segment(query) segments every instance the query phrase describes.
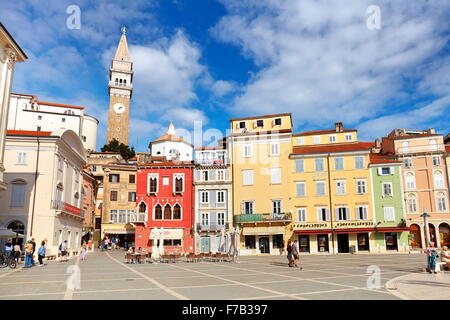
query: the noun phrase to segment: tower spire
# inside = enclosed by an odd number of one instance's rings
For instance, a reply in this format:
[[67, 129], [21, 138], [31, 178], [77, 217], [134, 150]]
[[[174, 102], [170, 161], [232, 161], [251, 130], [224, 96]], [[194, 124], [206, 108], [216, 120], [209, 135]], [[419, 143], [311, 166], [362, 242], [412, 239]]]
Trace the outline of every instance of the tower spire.
[[114, 60], [124, 61], [131, 62], [131, 59], [129, 54], [126, 36], [127, 29], [126, 26], [122, 26], [121, 31], [122, 33], [119, 44], [116, 51], [115, 55]]

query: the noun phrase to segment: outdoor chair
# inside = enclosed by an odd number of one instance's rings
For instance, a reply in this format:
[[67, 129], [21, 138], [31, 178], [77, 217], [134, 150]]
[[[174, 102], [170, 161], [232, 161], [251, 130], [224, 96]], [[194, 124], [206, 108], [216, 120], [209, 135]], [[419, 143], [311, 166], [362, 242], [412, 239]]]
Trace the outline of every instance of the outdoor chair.
[[199, 262], [203, 257], [203, 255], [201, 254], [194, 254], [193, 257], [193, 262]]
[[132, 263], [133, 259], [132, 255], [130, 253], [126, 253], [125, 257], [126, 261], [126, 263]]
[[195, 255], [191, 253], [189, 253], [184, 257], [186, 258], [186, 262], [194, 262], [194, 257]]

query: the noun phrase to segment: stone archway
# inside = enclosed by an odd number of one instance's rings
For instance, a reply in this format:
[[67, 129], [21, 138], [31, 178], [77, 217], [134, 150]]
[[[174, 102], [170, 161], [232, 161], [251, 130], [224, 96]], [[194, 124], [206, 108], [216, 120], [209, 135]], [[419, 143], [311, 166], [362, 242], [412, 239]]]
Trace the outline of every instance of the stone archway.
[[440, 243], [440, 247], [446, 246], [449, 247], [450, 245], [450, 227], [448, 223], [447, 223], [444, 222], [439, 225], [439, 233]]
[[409, 244], [412, 249], [418, 249], [422, 248], [422, 243], [420, 226], [416, 224], [412, 224], [409, 228]]

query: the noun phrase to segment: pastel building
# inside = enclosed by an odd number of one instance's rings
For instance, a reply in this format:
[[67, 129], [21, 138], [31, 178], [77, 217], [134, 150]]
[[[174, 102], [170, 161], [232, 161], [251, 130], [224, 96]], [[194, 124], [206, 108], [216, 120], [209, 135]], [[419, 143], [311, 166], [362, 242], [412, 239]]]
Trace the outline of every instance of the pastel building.
[[[382, 139], [382, 153], [393, 155], [404, 163], [402, 167], [404, 192], [404, 205], [406, 209], [406, 222], [410, 230], [410, 249], [418, 249], [426, 247], [426, 229], [429, 233], [429, 239], [437, 244], [437, 246], [450, 245], [449, 235], [450, 231], [449, 220], [450, 222], [448, 176], [446, 161], [446, 151], [442, 135], [436, 133], [434, 129], [422, 130], [396, 129]], [[425, 212], [430, 215], [427, 227], [425, 224], [424, 219], [421, 215]]]
[[193, 155], [193, 145], [185, 140], [181, 137], [176, 135], [176, 131], [174, 125], [171, 123], [169, 126], [166, 134], [156, 139], [150, 143], [151, 154], [152, 156], [161, 157], [163, 156], [170, 161], [172, 160], [177, 161], [192, 161]]

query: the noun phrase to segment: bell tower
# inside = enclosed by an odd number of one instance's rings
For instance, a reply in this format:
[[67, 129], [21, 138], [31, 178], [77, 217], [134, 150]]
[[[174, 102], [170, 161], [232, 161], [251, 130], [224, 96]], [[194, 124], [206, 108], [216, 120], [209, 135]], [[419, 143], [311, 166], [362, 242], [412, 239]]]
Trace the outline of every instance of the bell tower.
[[121, 29], [122, 33], [116, 52], [111, 64], [108, 89], [108, 93], [110, 97], [110, 101], [108, 117], [107, 139], [106, 143], [108, 143], [115, 138], [121, 143], [128, 145], [128, 139], [130, 107], [130, 100], [132, 96], [133, 67], [128, 48], [126, 37], [126, 28], [124, 25]]

